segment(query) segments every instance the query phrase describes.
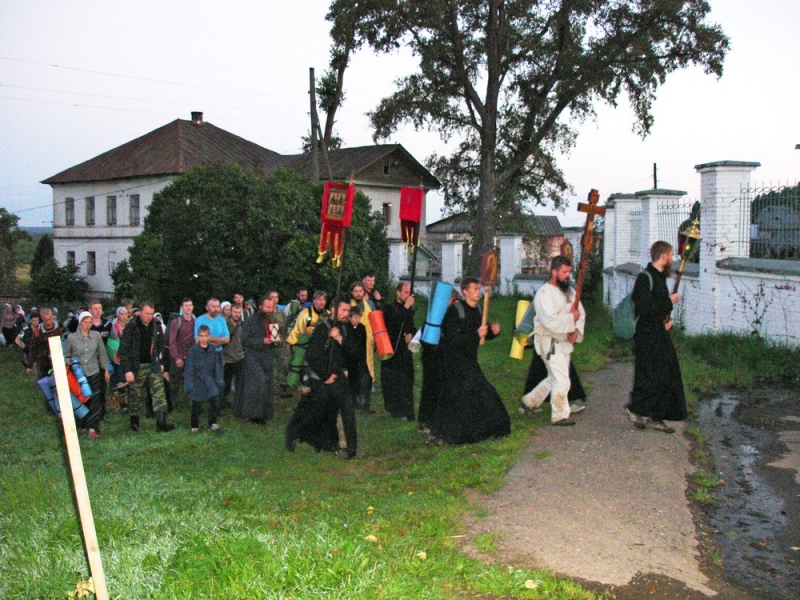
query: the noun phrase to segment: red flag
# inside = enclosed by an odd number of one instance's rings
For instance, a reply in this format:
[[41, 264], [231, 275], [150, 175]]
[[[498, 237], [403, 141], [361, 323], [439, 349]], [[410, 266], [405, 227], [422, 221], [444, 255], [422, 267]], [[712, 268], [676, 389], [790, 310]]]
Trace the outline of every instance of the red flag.
[[323, 205], [321, 218], [322, 222], [322, 228], [318, 251], [317, 263], [322, 263], [329, 248], [331, 257], [334, 268], [338, 266], [342, 251], [343, 229], [350, 226], [354, 193], [354, 185], [331, 182], [325, 182], [324, 187]]
[[400, 209], [399, 213], [401, 222], [401, 237], [402, 241], [410, 246], [415, 246], [419, 244], [419, 233], [424, 197], [424, 189], [420, 187], [415, 188], [409, 187], [402, 187], [400, 191]]

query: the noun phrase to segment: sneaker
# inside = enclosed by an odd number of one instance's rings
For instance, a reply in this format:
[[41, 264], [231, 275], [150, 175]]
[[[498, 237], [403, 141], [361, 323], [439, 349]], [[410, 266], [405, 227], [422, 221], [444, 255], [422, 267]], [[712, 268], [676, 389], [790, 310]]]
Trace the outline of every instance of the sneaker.
[[89, 429], [87, 438], [92, 439], [100, 439], [100, 435], [97, 431], [93, 429]]
[[575, 414], [581, 412], [586, 409], [586, 404], [582, 401], [579, 400], [569, 404], [571, 414]]
[[569, 419], [565, 418], [551, 423], [552, 426], [572, 426], [576, 424], [576, 421]]
[[425, 441], [425, 445], [430, 446], [444, 446], [446, 443], [442, 440], [438, 438], [433, 435], [429, 434]]
[[646, 428], [649, 418], [639, 415], [635, 413], [630, 410], [629, 406], [626, 405], [624, 408], [625, 412], [629, 419], [634, 425], [638, 429], [642, 430]]
[[675, 432], [675, 429], [669, 426], [662, 420], [652, 419], [646, 425], [646, 427], [666, 433], [671, 434]]
[[430, 427], [423, 423], [419, 425], [418, 430], [419, 433], [427, 435], [431, 433], [431, 431]]
[[213, 432], [216, 433], [220, 434], [224, 431], [220, 428], [218, 424], [214, 423], [216, 424], [211, 425], [209, 429]]
[[542, 408], [540, 407], [534, 409], [529, 407], [520, 399], [519, 404], [519, 413], [524, 417], [534, 419], [536, 415], [542, 411]]
[[191, 432], [194, 434], [199, 433], [199, 428], [191, 428]]
[[352, 460], [356, 458], [356, 451], [350, 451], [342, 448], [336, 451], [336, 456], [344, 460]]

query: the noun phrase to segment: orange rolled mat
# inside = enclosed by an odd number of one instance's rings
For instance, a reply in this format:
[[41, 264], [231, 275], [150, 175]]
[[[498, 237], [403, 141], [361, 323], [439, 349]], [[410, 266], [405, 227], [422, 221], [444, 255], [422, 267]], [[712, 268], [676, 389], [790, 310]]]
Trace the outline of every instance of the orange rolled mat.
[[391, 341], [387, 331], [383, 313], [379, 310], [369, 312], [369, 319], [375, 342], [376, 349], [381, 360], [386, 360], [392, 357], [394, 353]]

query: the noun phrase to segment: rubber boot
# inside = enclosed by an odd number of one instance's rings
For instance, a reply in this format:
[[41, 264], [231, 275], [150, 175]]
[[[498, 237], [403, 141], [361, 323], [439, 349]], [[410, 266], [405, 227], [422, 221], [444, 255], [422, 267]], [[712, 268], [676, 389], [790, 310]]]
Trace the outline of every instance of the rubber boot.
[[131, 415], [130, 418], [130, 429], [133, 431], [138, 431], [139, 429], [139, 419], [138, 415]]
[[175, 425], [166, 423], [167, 413], [165, 412], [156, 412], [157, 432], [169, 432], [175, 429]]

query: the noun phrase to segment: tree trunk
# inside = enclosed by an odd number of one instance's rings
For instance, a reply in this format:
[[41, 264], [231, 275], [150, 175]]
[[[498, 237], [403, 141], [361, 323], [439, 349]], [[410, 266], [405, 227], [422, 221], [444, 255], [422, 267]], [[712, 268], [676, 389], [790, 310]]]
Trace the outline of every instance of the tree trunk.
[[494, 135], [487, 135], [486, 138], [492, 139], [482, 142], [481, 153], [480, 179], [479, 192], [477, 200], [476, 220], [474, 226], [474, 232], [473, 245], [467, 274], [472, 276], [479, 277], [481, 273], [481, 260], [484, 253], [494, 247], [495, 226], [494, 205], [496, 193], [495, 152], [494, 143]]

